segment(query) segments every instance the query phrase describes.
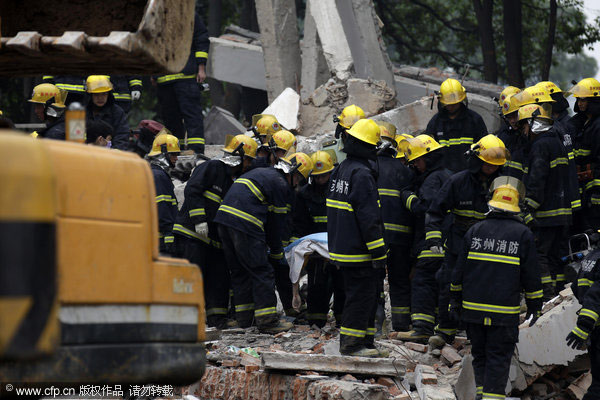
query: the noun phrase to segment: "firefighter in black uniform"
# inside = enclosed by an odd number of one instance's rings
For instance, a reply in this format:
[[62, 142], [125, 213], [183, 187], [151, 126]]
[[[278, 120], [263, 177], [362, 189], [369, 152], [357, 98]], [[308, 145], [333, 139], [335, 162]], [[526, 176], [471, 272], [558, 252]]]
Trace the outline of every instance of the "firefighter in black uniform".
[[[334, 167], [334, 161], [329, 152], [317, 151], [311, 155], [313, 166], [310, 183], [299, 189], [292, 212], [293, 220], [293, 240], [311, 234], [321, 232], [327, 232], [327, 219], [326, 198], [330, 175]], [[310, 325], [314, 324], [322, 328], [327, 321], [327, 317], [329, 310], [329, 303], [332, 293], [334, 297], [334, 313], [337, 323], [341, 325], [341, 313], [343, 309], [344, 296], [341, 272], [324, 259], [315, 257], [308, 260], [305, 268], [308, 277], [307, 298], [307, 312], [306, 317]]]
[[490, 212], [485, 220], [478, 223], [468, 230], [463, 240], [452, 278], [450, 315], [458, 323], [459, 319], [467, 324], [467, 335], [472, 344], [473, 363], [478, 399], [504, 399], [511, 361], [519, 333], [520, 293], [524, 288], [527, 307], [527, 318], [531, 318], [530, 327], [534, 324], [540, 314], [542, 302], [542, 292], [533, 233], [518, 218], [520, 193], [523, 184], [515, 178], [503, 176], [494, 181], [492, 198], [489, 202]]
[[75, 76], [62, 76], [44, 75], [41, 80], [45, 83], [54, 84], [58, 89], [65, 90], [68, 92], [66, 103], [67, 107], [74, 102], [78, 102], [84, 106], [87, 100], [85, 85], [85, 77]]
[[[414, 235], [413, 256], [417, 258], [417, 262], [413, 279], [411, 283], [411, 312], [412, 330], [398, 333], [398, 338], [402, 340], [417, 341], [421, 342], [426, 341], [432, 336], [435, 323], [438, 292], [438, 284], [436, 280], [436, 274], [442, 264], [444, 255], [442, 248], [437, 248], [433, 251], [425, 245], [426, 240], [425, 231], [425, 218], [426, 212], [451, 174], [443, 165], [443, 147], [428, 135], [420, 135], [412, 139], [405, 139], [398, 145], [404, 149], [406, 159], [417, 172], [411, 189], [404, 189], [401, 193], [401, 204], [414, 215]], [[448, 229], [445, 221], [442, 231]]]
[[41, 84], [34, 87], [32, 98], [27, 101], [34, 104], [34, 112], [38, 119], [46, 123], [46, 128], [38, 132], [34, 132], [31, 136], [42, 138], [61, 140], [65, 140], [65, 118], [64, 114], [66, 97], [68, 97], [68, 92], [62, 90], [51, 84]]
[[281, 159], [274, 167], [255, 168], [244, 174], [234, 182], [220, 206], [213, 222], [220, 224], [218, 228], [231, 278], [237, 321], [240, 327], [248, 327], [255, 320], [260, 331], [274, 333], [290, 329], [292, 324], [285, 321], [279, 321], [276, 308], [275, 282], [273, 268], [267, 257], [283, 259], [283, 248], [282, 243], [287, 214], [291, 209], [291, 203], [293, 196], [292, 185], [304, 178], [297, 172], [298, 166]]
[[597, 399], [600, 392], [600, 329], [595, 329], [598, 324], [600, 309], [600, 267], [598, 267], [598, 261], [600, 258], [600, 249], [596, 249], [587, 255], [581, 263], [581, 268], [578, 274], [578, 278], [572, 287], [575, 295], [582, 307], [579, 313], [576, 325], [566, 338], [568, 345], [575, 349], [585, 350], [587, 346], [591, 364], [591, 368], [592, 382], [582, 400], [588, 400]]
[[129, 147], [129, 137], [130, 131], [125, 112], [115, 103], [113, 95], [113, 86], [108, 77], [104, 75], [91, 75], [86, 80], [86, 91], [91, 97], [86, 108], [86, 118], [89, 120], [103, 120], [113, 127], [112, 147], [121, 150], [127, 150]]
[[564, 274], [560, 251], [564, 240], [568, 238], [568, 227], [572, 222], [571, 199], [567, 183], [569, 174], [568, 155], [553, 126], [553, 121], [551, 117], [551, 107], [548, 102], [542, 105], [534, 104], [529, 104], [519, 108], [519, 120], [521, 131], [530, 141], [530, 145], [527, 169], [528, 173], [525, 178], [525, 184], [527, 191], [525, 200], [526, 208], [525, 222], [531, 225], [535, 230], [537, 241], [540, 268], [545, 301], [554, 297], [556, 280], [557, 275]]
[[[378, 191], [381, 204], [384, 227], [384, 239], [389, 248], [388, 261], [388, 279], [392, 318], [392, 327], [394, 331], [407, 331], [410, 327], [410, 283], [409, 276], [412, 265], [412, 259], [409, 255], [412, 242], [413, 226], [413, 216], [406, 208], [399, 205], [402, 190], [410, 185], [414, 176], [413, 171], [402, 162], [403, 152], [398, 152], [395, 126], [383, 122], [379, 122], [383, 144], [378, 152], [377, 163], [378, 176], [377, 181]], [[398, 139], [404, 139], [399, 134]]]
[[582, 200], [582, 210], [584, 225], [581, 229], [591, 229], [595, 231], [600, 229], [600, 101], [600, 82], [593, 78], [585, 78], [569, 89], [568, 94], [572, 94], [576, 99], [574, 109], [576, 113], [569, 121], [575, 136], [575, 157], [579, 182], [583, 191]]
[[116, 104], [120, 106], [126, 114], [129, 114], [133, 101], [137, 101], [141, 98], [142, 88], [143, 88], [142, 81], [140, 76], [111, 76], [110, 79], [114, 86], [114, 90], [113, 94]]
[[466, 91], [459, 81], [449, 78], [441, 84], [438, 104], [439, 112], [429, 121], [425, 133], [438, 141], [440, 145], [444, 146], [444, 167], [455, 173], [468, 167], [463, 155], [470, 147], [474, 143], [487, 134], [487, 129], [481, 116], [467, 107]]
[[504, 96], [504, 100], [500, 100], [501, 114], [504, 121], [503, 125], [500, 130], [496, 135], [503, 142], [511, 157], [502, 168], [502, 175], [508, 176], [512, 176], [518, 179], [522, 180], [524, 176], [527, 163], [527, 151], [528, 145], [527, 138], [522, 135], [518, 126], [518, 110], [521, 106], [515, 97], [516, 93]]
[[[489, 190], [493, 181], [499, 174], [499, 169], [510, 158], [502, 140], [491, 134], [486, 136], [473, 145], [468, 153], [469, 168], [451, 176], [438, 193], [428, 210], [425, 219], [426, 242], [424, 247], [434, 251], [444, 246], [445, 250], [444, 264], [438, 274], [439, 290], [439, 317], [435, 335], [430, 338], [429, 343], [434, 347], [443, 347], [444, 344], [453, 342], [457, 327], [449, 318], [448, 314], [449, 294], [451, 275], [462, 245], [462, 240], [468, 229], [476, 223], [484, 219], [489, 210], [487, 202]], [[448, 213], [452, 214], [453, 222], [448, 233], [445, 243], [442, 243], [442, 227]]]
[[227, 326], [230, 281], [222, 245], [214, 218], [223, 199], [236, 178], [248, 169], [256, 154], [256, 142], [250, 137], [242, 134], [232, 138], [223, 149], [224, 157], [203, 162], [194, 169], [184, 191], [185, 199], [177, 218], [174, 229], [178, 255], [186, 258], [201, 267], [203, 274], [207, 321], [208, 325], [221, 329]]
[[194, 29], [190, 54], [187, 62], [181, 73], [159, 76], [156, 80], [158, 87], [158, 98], [161, 109], [161, 113], [165, 126], [173, 132], [182, 141], [187, 130], [187, 141], [188, 147], [198, 153], [203, 153], [205, 142], [204, 138], [201, 91], [199, 84], [205, 80], [206, 76], [205, 66], [207, 61], [209, 45], [208, 32], [199, 15], [195, 14]]
[[330, 259], [333, 264], [341, 268], [346, 295], [340, 332], [340, 352], [344, 355], [375, 357], [382, 355], [374, 346], [375, 326], [375, 314], [378, 294], [377, 290], [379, 270], [386, 267], [387, 251], [384, 239], [384, 228], [379, 207], [379, 198], [372, 164], [376, 159], [376, 148], [380, 135], [380, 128], [374, 121], [367, 119], [360, 119], [349, 130], [342, 132], [346, 159], [333, 170], [326, 201], [328, 241]]
[[173, 229], [178, 209], [177, 202], [174, 192], [174, 186], [170, 177], [169, 172], [175, 165], [180, 150], [177, 138], [164, 130], [159, 133], [154, 140], [151, 152], [147, 154], [147, 158], [150, 163], [154, 179], [156, 192], [156, 199], [159, 222], [159, 251], [163, 253], [174, 255], [174, 242]]

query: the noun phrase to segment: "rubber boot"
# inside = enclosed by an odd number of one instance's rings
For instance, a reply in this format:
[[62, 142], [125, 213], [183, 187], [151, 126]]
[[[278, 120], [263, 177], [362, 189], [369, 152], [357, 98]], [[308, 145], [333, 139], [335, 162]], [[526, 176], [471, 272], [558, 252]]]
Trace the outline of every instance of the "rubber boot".
[[380, 349], [375, 346], [374, 335], [366, 335], [365, 338], [365, 347], [368, 349], [373, 349], [377, 350], [379, 354], [378, 357], [381, 358], [386, 358], [390, 355], [389, 351], [382, 349]]
[[410, 324], [411, 320], [410, 318], [410, 314], [392, 314], [392, 327], [393, 331], [398, 332], [402, 332], [410, 330]]
[[542, 284], [543, 292], [543, 302], [547, 302], [555, 297], [555, 291], [554, 284], [552, 283], [544, 283], [546, 284]]
[[369, 349], [365, 347], [365, 337], [356, 337], [345, 335], [340, 335], [340, 354], [348, 356], [369, 357], [374, 358], [379, 357], [379, 351], [376, 349]]
[[405, 341], [409, 341], [418, 343], [427, 344], [430, 337], [433, 336], [433, 325], [421, 321], [413, 323], [413, 329], [409, 331], [403, 332], [398, 332], [396, 339]]
[[293, 323], [283, 320], [279, 320], [278, 314], [272, 314], [267, 316], [260, 316], [256, 317], [256, 324], [260, 332], [263, 333], [274, 334], [289, 330], [293, 327]]

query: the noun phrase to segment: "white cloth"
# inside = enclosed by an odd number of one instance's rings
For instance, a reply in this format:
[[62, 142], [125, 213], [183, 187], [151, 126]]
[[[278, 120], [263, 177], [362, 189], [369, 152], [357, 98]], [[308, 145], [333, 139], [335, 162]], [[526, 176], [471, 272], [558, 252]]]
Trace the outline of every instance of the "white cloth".
[[315, 253], [324, 258], [329, 259], [327, 235], [326, 231], [305, 236], [293, 242], [285, 248], [285, 256], [290, 269], [289, 276], [292, 283], [298, 282], [301, 271], [308, 257]]

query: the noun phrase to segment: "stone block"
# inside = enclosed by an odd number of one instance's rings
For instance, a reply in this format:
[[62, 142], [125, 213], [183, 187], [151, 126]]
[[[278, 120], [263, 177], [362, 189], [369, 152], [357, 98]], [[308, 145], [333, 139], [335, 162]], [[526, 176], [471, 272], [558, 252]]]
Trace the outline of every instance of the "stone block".
[[451, 366], [462, 361], [462, 358], [458, 353], [452, 346], [446, 345], [441, 351], [441, 355], [450, 367]]
[[404, 345], [406, 348], [422, 353], [426, 353], [428, 350], [428, 345], [426, 345], [418, 343], [410, 342], [405, 342]]
[[229, 40], [211, 37], [209, 56], [207, 67], [207, 76], [221, 81], [233, 83], [252, 88], [266, 90], [266, 77], [263, 51], [260, 46], [242, 43]]
[[324, 399], [335, 400], [385, 400], [391, 397], [386, 387], [379, 385], [368, 384], [357, 382], [352, 382], [336, 380], [321, 380], [313, 383], [308, 387], [308, 396], [305, 398], [312, 400]]
[[431, 98], [423, 98], [415, 102], [398, 107], [384, 113], [375, 116], [371, 119], [378, 121], [385, 121], [394, 124], [397, 128], [397, 133], [403, 133], [418, 134], [424, 132], [429, 121], [437, 112], [437, 108], [435, 106], [431, 109]]
[[377, 81], [362, 79], [348, 79], [347, 84], [348, 98], [345, 106], [355, 104], [359, 106], [364, 110], [367, 118], [395, 107], [395, 91], [393, 87], [389, 87], [384, 80]]
[[587, 372], [576, 379], [572, 384], [567, 387], [567, 393], [577, 400], [581, 400], [587, 391], [590, 386], [592, 382], [592, 376], [590, 372]]
[[204, 119], [204, 135], [206, 144], [224, 145], [225, 141], [226, 135], [235, 135], [246, 132], [246, 128], [228, 111], [222, 108], [215, 106], [214, 105]]
[[455, 386], [455, 392], [458, 400], [475, 400], [476, 396], [476, 386], [473, 366], [472, 365], [473, 357], [470, 355], [468, 355], [463, 358], [461, 365], [461, 369]]
[[266, 83], [269, 101], [271, 102], [287, 87], [297, 87], [301, 74], [301, 62], [295, 0], [256, 0], [256, 13], [260, 30], [266, 76]]
[[298, 120], [300, 101], [300, 97], [294, 89], [288, 87], [283, 90], [262, 113], [274, 115], [282, 126], [289, 130], [295, 130], [299, 127]]

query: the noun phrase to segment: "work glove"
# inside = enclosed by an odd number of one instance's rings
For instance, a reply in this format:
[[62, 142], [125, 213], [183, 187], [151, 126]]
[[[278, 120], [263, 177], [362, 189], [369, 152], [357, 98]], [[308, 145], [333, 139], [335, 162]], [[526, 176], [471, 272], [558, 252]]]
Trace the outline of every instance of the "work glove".
[[575, 349], [582, 350], [586, 348], [589, 334], [594, 328], [595, 322], [592, 318], [585, 316], [579, 314], [576, 327], [570, 332], [566, 338], [567, 345]]
[[132, 101], [137, 101], [139, 100], [141, 96], [141, 92], [137, 90], [133, 90], [135, 91], [131, 91], [131, 95]]
[[208, 238], [208, 223], [206, 222], [202, 222], [204, 223], [196, 224], [195, 226], [195, 230], [198, 235], [202, 238]]
[[461, 316], [462, 310], [461, 302], [460, 300], [455, 298], [451, 298], [450, 300], [449, 309], [449, 317], [452, 322], [456, 324], [459, 324], [461, 320]]
[[373, 268], [378, 270], [381, 269], [385, 269], [386, 267], [387, 261], [385, 257], [384, 259], [378, 260], [373, 260], [372, 263]]
[[542, 313], [538, 310], [531, 310], [530, 312], [529, 307], [526, 315], [525, 320], [528, 320], [531, 316], [531, 320], [529, 324], [529, 327], [531, 327], [536, 323], [539, 318], [541, 314]]
[[444, 254], [442, 246], [432, 246], [428, 249], [434, 254]]

